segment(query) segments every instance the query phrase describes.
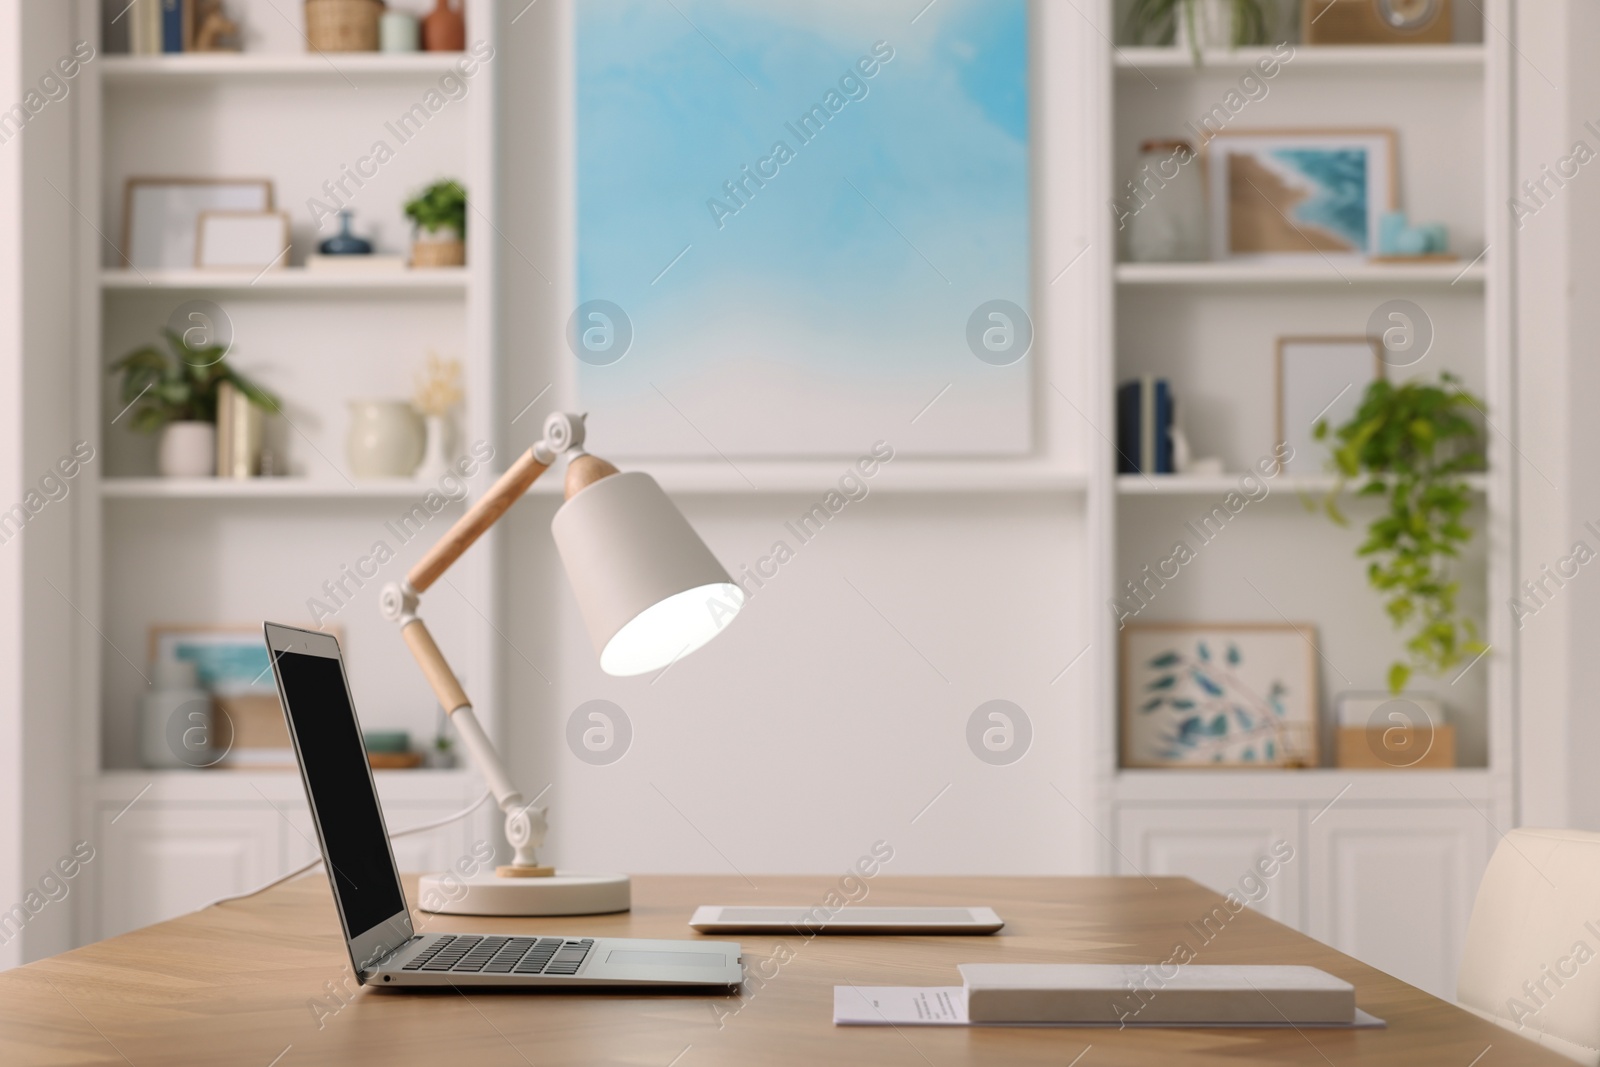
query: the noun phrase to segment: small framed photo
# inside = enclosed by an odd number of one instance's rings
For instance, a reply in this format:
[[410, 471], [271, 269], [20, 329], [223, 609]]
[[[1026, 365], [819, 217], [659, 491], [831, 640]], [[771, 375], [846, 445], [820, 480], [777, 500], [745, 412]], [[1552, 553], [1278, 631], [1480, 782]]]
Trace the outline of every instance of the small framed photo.
[[170, 674], [162, 664], [193, 663], [198, 687], [211, 696], [209, 716], [205, 722], [196, 722], [168, 741], [183, 748], [180, 758], [194, 768], [295, 767], [295, 759], [271, 665], [270, 654], [259, 624], [219, 625], [156, 625], [149, 630], [149, 657], [155, 675]]
[[250, 695], [276, 695], [276, 683], [270, 669], [269, 652], [260, 626], [241, 625], [202, 626], [159, 625], [151, 627], [149, 655], [152, 667], [159, 673], [163, 665], [184, 661], [194, 663], [199, 687], [219, 696]]
[[199, 215], [193, 266], [204, 269], [263, 271], [286, 266], [290, 245], [290, 226], [288, 216], [280, 212], [207, 211]]
[[1315, 425], [1325, 420], [1331, 429], [1341, 424], [1357, 411], [1368, 386], [1383, 375], [1381, 342], [1375, 338], [1355, 336], [1293, 336], [1278, 338], [1275, 371], [1276, 382], [1275, 443], [1290, 446], [1282, 468], [1291, 474], [1314, 474], [1327, 471], [1334, 441], [1314, 439]]
[[127, 265], [137, 269], [158, 270], [186, 270], [195, 267], [200, 214], [207, 211], [266, 212], [274, 210], [272, 181], [265, 179], [155, 178], [137, 177], [128, 179], [125, 189], [122, 251]]
[[1324, 262], [1333, 264], [1363, 262], [1377, 252], [1379, 218], [1397, 205], [1397, 136], [1391, 129], [1297, 130], [1220, 131], [1206, 143], [1205, 161], [1213, 259], [1287, 264]]
[[1128, 768], [1202, 767], [1216, 768], [1309, 767], [1318, 764], [1318, 679], [1314, 625], [1307, 623], [1228, 624], [1130, 623], [1121, 633], [1121, 764]]

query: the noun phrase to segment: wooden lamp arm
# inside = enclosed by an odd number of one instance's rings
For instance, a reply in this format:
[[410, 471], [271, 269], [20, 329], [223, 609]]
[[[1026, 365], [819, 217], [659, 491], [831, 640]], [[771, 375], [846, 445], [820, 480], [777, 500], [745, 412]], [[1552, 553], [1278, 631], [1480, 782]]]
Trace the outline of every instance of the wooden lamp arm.
[[536, 445], [523, 454], [495, 483], [427, 552], [408, 572], [407, 581], [413, 591], [419, 594], [426, 591], [462, 555], [512, 507], [549, 466], [549, 461], [541, 462]]
[[421, 595], [519, 500], [561, 453], [582, 447], [585, 437], [583, 416], [556, 412], [546, 420], [543, 438], [515, 461], [500, 477], [408, 572], [406, 581], [412, 594]]

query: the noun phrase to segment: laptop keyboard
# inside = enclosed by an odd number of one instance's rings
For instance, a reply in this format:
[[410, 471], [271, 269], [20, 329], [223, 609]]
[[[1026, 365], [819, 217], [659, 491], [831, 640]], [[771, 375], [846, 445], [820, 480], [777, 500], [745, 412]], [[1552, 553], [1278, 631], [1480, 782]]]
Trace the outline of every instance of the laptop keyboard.
[[402, 967], [407, 971], [564, 976], [575, 975], [594, 946], [594, 939], [578, 939], [461, 935], [442, 935]]

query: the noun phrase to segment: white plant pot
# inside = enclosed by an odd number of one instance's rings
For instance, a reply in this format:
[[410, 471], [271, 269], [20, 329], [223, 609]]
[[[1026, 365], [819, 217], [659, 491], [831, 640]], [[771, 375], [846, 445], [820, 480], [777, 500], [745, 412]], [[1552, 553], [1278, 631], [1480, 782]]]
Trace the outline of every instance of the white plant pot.
[[421, 417], [407, 401], [354, 401], [350, 403], [351, 419], [347, 443], [347, 457], [352, 473], [359, 478], [392, 478], [412, 476], [423, 456], [425, 443], [424, 423]]
[[[1234, 30], [1233, 5], [1232, 0], [1188, 0], [1193, 6], [1194, 33], [1199, 49], [1233, 49]], [[1189, 14], [1184, 5], [1180, 5], [1176, 13], [1176, 34], [1175, 45], [1182, 50], [1191, 48]]]
[[172, 478], [195, 478], [210, 477], [215, 474], [216, 450], [215, 427], [213, 423], [197, 421], [179, 421], [167, 424], [162, 431], [159, 443], [158, 465], [161, 476]]

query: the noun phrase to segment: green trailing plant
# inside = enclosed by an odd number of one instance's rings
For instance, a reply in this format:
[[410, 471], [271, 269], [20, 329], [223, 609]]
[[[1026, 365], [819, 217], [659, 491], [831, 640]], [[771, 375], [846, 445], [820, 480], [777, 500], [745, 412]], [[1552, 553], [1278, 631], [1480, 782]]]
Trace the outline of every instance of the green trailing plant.
[[218, 389], [223, 382], [230, 382], [254, 405], [268, 411], [279, 410], [279, 398], [234, 370], [227, 362], [225, 345], [192, 346], [172, 330], [163, 331], [171, 352], [153, 344], [142, 347], [114, 361], [109, 370], [122, 375], [121, 403], [135, 406], [129, 425], [137, 432], [155, 432], [170, 423], [181, 421], [216, 422]]
[[467, 198], [464, 188], [455, 180], [441, 180], [431, 185], [405, 204], [404, 213], [419, 229], [434, 233], [447, 229], [453, 230], [457, 235], [464, 238], [466, 230]]
[[1393, 662], [1387, 675], [1390, 691], [1400, 693], [1416, 668], [1436, 675], [1485, 650], [1474, 621], [1458, 609], [1460, 582], [1454, 576], [1454, 564], [1474, 531], [1462, 521], [1472, 502], [1464, 474], [1485, 469], [1484, 437], [1479, 420], [1483, 405], [1452, 374], [1443, 373], [1438, 384], [1417, 380], [1397, 385], [1380, 378], [1368, 386], [1358, 410], [1343, 424], [1331, 430], [1325, 419], [1313, 429], [1317, 440], [1332, 440], [1338, 482], [1323, 503], [1329, 517], [1342, 526], [1348, 523], [1336, 500], [1349, 481], [1366, 478], [1356, 495], [1386, 499], [1387, 511], [1372, 521], [1357, 556], [1369, 557], [1368, 583], [1385, 598], [1385, 610], [1396, 627], [1407, 633], [1408, 662]]
[[[1200, 39], [1197, 23], [1196, 6], [1204, 0], [1134, 0], [1128, 15], [1128, 34], [1136, 44], [1172, 45], [1175, 41], [1180, 20], [1185, 29], [1195, 63], [1200, 64]], [[1267, 40], [1268, 4], [1263, 0], [1223, 0], [1231, 13], [1232, 35], [1231, 46], [1236, 47], [1265, 44]]]

